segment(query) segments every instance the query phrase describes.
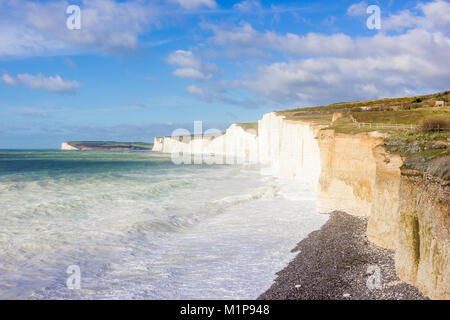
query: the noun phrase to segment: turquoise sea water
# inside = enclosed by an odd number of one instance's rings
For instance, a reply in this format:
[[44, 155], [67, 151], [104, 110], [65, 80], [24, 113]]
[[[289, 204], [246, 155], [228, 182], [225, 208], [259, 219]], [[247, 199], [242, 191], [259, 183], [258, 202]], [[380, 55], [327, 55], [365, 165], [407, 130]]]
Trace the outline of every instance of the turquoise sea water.
[[[25, 299], [254, 299], [271, 285], [276, 273], [285, 266], [293, 256], [290, 251], [300, 239], [321, 226], [328, 218], [317, 213], [313, 193], [301, 185], [295, 185], [297, 198], [288, 200], [283, 194], [286, 187], [292, 192], [292, 184], [261, 175], [257, 167], [192, 165], [173, 165], [169, 156], [151, 152], [61, 151], [50, 150], [32, 151], [0, 150], [0, 299], [18, 298]], [[67, 268], [72, 265], [79, 266], [81, 273], [81, 288], [73, 291], [67, 288]]]

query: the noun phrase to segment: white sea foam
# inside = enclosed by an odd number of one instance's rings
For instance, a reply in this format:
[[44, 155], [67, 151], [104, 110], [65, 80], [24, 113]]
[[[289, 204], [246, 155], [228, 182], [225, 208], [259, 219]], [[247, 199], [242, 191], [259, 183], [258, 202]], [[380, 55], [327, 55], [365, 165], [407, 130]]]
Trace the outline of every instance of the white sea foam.
[[[314, 193], [297, 181], [293, 184], [260, 174], [259, 170], [228, 166], [176, 166], [168, 162], [156, 167], [114, 166], [115, 170], [94, 166], [94, 171], [70, 171], [56, 175], [46, 172], [18, 173], [0, 176], [0, 298], [25, 298], [48, 299], [54, 298], [95, 299], [111, 298], [137, 299], [254, 299], [270, 286], [277, 272], [293, 258], [291, 251], [298, 241], [323, 225], [328, 217], [317, 213]], [[66, 289], [66, 270], [69, 265], [79, 265], [82, 273], [81, 291]], [[165, 161], [161, 155], [149, 155], [148, 161]]]

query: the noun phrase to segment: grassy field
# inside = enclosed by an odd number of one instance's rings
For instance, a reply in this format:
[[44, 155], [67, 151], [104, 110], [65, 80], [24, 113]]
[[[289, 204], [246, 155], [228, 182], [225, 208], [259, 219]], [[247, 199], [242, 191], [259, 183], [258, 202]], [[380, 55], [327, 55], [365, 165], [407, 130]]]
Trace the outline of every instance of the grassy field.
[[386, 111], [358, 112], [351, 113], [355, 118], [359, 122], [397, 124], [411, 124], [415, 125], [419, 124], [425, 120], [436, 118], [444, 118], [450, 121], [450, 107], [424, 107], [410, 110]]
[[388, 98], [376, 100], [372, 100], [337, 103], [329, 105], [291, 109], [277, 112], [288, 117], [300, 117], [303, 115], [311, 113], [332, 113], [338, 111], [346, 112], [349, 111], [355, 111], [361, 108], [365, 108], [369, 107], [374, 109], [378, 108], [389, 109], [404, 109], [402, 108], [410, 109], [434, 106], [436, 101], [446, 101], [448, 104], [450, 100], [450, 91], [447, 91], [434, 94], [396, 98]]
[[299, 120], [316, 123], [317, 124], [322, 124], [326, 125], [331, 123], [333, 114], [331, 113], [328, 113], [324, 114], [308, 114], [302, 115], [300, 118], [299, 116], [285, 115], [286, 119], [288, 120], [292, 120], [294, 121]]
[[[292, 109], [277, 112], [277, 114], [285, 116], [285, 119], [310, 121], [323, 124], [330, 124], [336, 131], [344, 133], [353, 133], [373, 131], [377, 131], [388, 132], [396, 130], [396, 125], [398, 125], [398, 129], [413, 128], [420, 126], [425, 121], [431, 119], [442, 119], [446, 121], [450, 121], [450, 91], [433, 94], [419, 96], [362, 101], [358, 102], [338, 103], [329, 105], [314, 107]], [[340, 113], [342, 117], [332, 124], [331, 121], [334, 113]], [[442, 101], [446, 102], [446, 107], [435, 107], [435, 101]], [[359, 122], [367, 125], [358, 126], [352, 121], [352, 118]]]
[[[375, 111], [355, 112], [344, 113], [342, 118], [330, 125], [336, 132], [343, 133], [352, 133], [376, 131], [390, 133], [407, 130], [420, 130], [420, 127], [428, 120], [440, 119], [446, 122], [450, 123], [450, 107], [424, 107], [410, 110]], [[351, 120], [352, 116], [358, 123], [355, 123]]]

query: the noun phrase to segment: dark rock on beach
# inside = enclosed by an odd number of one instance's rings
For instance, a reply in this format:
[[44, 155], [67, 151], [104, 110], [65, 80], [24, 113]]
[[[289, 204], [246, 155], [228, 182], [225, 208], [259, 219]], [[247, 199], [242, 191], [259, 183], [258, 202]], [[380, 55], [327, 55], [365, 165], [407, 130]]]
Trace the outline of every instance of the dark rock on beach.
[[333, 212], [329, 220], [321, 229], [314, 232], [300, 242], [292, 252], [299, 252], [295, 258], [286, 268], [279, 272], [274, 284], [257, 299], [264, 300], [347, 300], [363, 299], [367, 300], [418, 300], [427, 299], [416, 288], [400, 281], [395, 272], [394, 259], [394, 252], [376, 246], [369, 242], [365, 234], [367, 223], [367, 218], [355, 217], [342, 212]]

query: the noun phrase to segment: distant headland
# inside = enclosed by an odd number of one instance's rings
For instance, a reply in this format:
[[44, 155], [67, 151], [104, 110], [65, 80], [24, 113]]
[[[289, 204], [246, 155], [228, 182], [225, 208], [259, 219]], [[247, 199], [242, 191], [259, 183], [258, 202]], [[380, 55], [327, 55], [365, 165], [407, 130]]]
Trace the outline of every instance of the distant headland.
[[103, 141], [77, 141], [73, 142], [63, 142], [61, 145], [61, 150], [122, 150], [126, 151], [130, 150], [141, 151], [151, 151], [153, 147], [153, 143], [133, 142], [125, 142]]

